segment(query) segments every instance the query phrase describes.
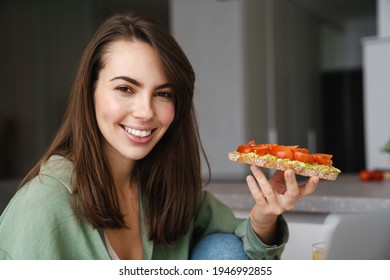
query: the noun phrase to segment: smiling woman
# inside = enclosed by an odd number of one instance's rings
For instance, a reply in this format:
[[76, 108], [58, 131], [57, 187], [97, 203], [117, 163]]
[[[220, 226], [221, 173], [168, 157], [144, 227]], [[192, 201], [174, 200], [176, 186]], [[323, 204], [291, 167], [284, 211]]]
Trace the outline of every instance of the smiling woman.
[[[229, 208], [203, 189], [201, 170], [202, 156], [209, 168], [200, 140], [193, 102], [195, 74], [187, 57], [171, 35], [155, 20], [133, 12], [111, 16], [99, 28], [87, 46], [79, 66], [62, 123], [47, 151], [22, 181], [19, 190], [0, 217], [0, 259], [189, 259], [195, 251], [197, 257], [230, 258], [240, 256], [244, 259], [279, 259], [288, 237], [287, 225], [281, 214], [292, 207], [298, 199], [314, 191], [319, 178], [310, 178], [306, 185], [299, 186], [292, 170], [276, 173], [269, 181], [259, 169], [253, 168], [253, 176], [248, 176], [248, 186], [256, 202], [248, 219], [237, 219]], [[205, 242], [207, 250], [198, 247], [199, 241], [211, 237], [216, 233], [223, 233], [216, 238], [221, 242]], [[236, 245], [226, 249], [223, 245], [225, 240]]]

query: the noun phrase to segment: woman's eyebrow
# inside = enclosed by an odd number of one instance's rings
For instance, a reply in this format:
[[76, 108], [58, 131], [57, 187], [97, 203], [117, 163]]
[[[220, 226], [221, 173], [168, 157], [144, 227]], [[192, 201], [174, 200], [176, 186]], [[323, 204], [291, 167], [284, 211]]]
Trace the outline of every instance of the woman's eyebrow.
[[134, 79], [130, 77], [126, 76], [118, 76], [113, 78], [109, 81], [120, 80], [124, 80], [137, 86], [141, 86], [141, 83]]
[[174, 86], [170, 83], [166, 83], [161, 85], [160, 85], [156, 87], [156, 89], [171, 88]]
[[[118, 76], [113, 78], [109, 81], [119, 80], [123, 80], [133, 84], [140, 87], [141, 85], [142, 87], [142, 83], [130, 77], [126, 76]], [[174, 86], [170, 83], [165, 83], [156, 87], [156, 89], [170, 88]]]

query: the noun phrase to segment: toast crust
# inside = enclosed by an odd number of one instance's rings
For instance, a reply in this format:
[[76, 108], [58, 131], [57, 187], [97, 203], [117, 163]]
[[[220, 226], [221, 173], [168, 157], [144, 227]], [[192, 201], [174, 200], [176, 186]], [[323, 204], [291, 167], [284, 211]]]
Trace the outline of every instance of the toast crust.
[[335, 167], [331, 166], [330, 167], [317, 164], [310, 165], [300, 162], [292, 160], [288, 160], [280, 159], [273, 157], [262, 156], [258, 156], [252, 153], [248, 154], [244, 154], [237, 152], [229, 152], [229, 158], [231, 161], [273, 169], [279, 170], [283, 171], [287, 169], [293, 169], [296, 174], [309, 177], [313, 176], [317, 176], [321, 179], [330, 180], [336, 180], [338, 175], [342, 172]]

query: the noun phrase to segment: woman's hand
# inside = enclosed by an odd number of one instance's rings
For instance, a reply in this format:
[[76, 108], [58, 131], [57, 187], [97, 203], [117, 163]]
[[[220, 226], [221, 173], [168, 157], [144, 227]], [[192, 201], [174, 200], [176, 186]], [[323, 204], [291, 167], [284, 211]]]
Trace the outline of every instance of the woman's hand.
[[276, 225], [277, 217], [286, 211], [291, 210], [299, 199], [312, 193], [318, 185], [319, 179], [316, 175], [309, 179], [306, 184], [298, 185], [294, 171], [290, 169], [283, 172], [281, 171], [276, 171], [274, 175], [268, 180], [267, 178], [260, 168], [256, 166], [251, 166], [252, 175], [247, 175], [247, 183], [250, 191], [256, 203], [251, 212], [250, 216], [253, 228], [256, 233], [263, 242], [267, 244], [273, 244], [276, 240]]

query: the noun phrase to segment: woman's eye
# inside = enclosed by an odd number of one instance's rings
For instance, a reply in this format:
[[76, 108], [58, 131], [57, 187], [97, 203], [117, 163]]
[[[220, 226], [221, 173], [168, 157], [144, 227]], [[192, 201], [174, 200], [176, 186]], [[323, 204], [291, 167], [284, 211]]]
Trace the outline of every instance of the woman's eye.
[[133, 93], [133, 90], [130, 88], [126, 86], [120, 86], [118, 87], [117, 88], [117, 89], [123, 92], [128, 93]]
[[167, 98], [173, 98], [173, 94], [171, 92], [167, 92], [161, 91], [162, 92], [158, 92], [157, 91], [156, 96]]

